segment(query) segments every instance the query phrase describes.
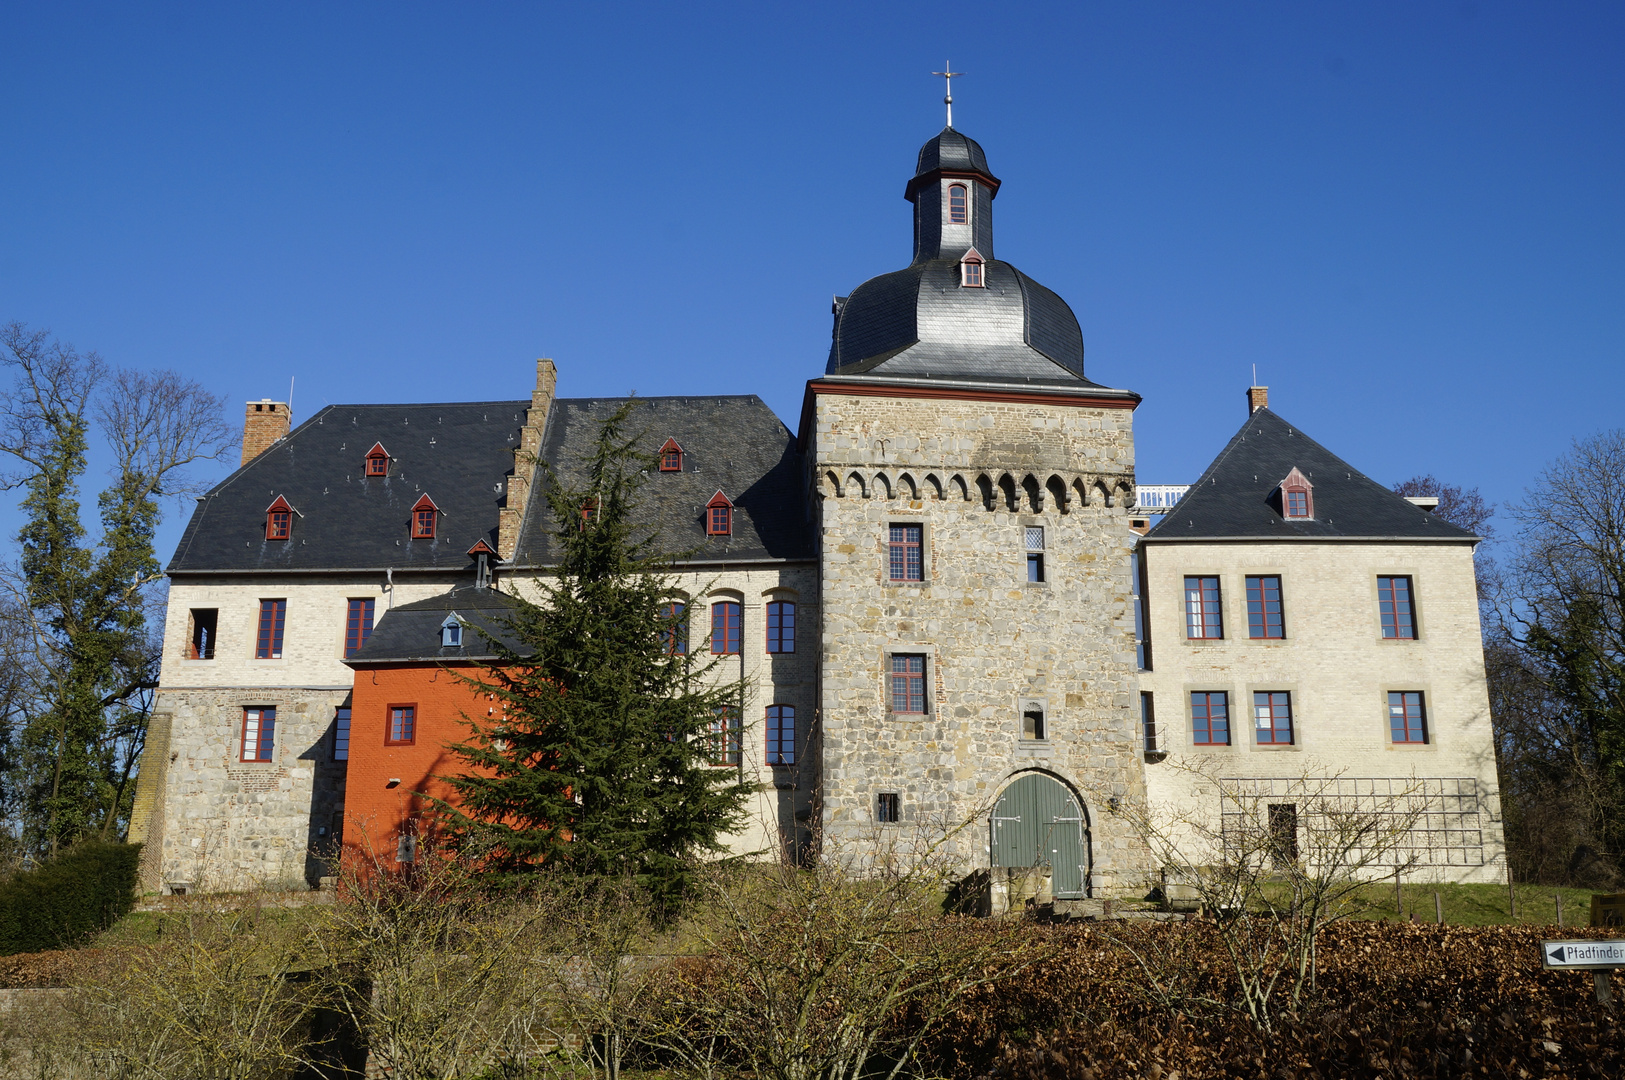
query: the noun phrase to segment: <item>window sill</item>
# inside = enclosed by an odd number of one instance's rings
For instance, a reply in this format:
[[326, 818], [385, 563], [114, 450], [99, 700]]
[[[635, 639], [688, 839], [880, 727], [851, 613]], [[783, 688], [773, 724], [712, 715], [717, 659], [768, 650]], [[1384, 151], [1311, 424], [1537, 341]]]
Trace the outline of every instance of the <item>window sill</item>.
[[895, 722], [922, 721], [930, 719], [932, 714], [928, 712], [914, 713], [888, 711], [888, 719]]
[[1436, 744], [1431, 741], [1419, 742], [1395, 742], [1390, 740], [1386, 747], [1390, 750], [1404, 752], [1414, 752], [1431, 750], [1436, 748]]
[[1259, 743], [1255, 742], [1253, 745], [1253, 750], [1268, 752], [1281, 752], [1302, 751], [1301, 745], [1294, 743], [1283, 744]]
[[887, 587], [906, 588], [919, 588], [929, 586], [932, 582], [928, 580], [920, 580], [916, 581], [889, 579], [884, 580], [883, 584]]

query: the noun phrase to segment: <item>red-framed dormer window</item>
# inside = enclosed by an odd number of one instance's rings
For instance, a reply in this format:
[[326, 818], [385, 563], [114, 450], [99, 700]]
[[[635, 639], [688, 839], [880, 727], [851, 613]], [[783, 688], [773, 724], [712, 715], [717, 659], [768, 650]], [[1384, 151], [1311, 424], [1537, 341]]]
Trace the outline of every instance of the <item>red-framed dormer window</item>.
[[267, 509], [266, 540], [287, 540], [291, 538], [291, 529], [294, 512], [283, 496], [279, 496]]
[[1280, 485], [1281, 509], [1283, 517], [1290, 519], [1313, 519], [1314, 512], [1312, 485], [1299, 469], [1294, 467]]
[[733, 504], [719, 489], [706, 505], [706, 530], [708, 535], [717, 536], [731, 536]]
[[599, 500], [595, 497], [589, 497], [583, 502], [580, 512], [580, 531], [585, 531], [590, 523], [597, 519], [599, 508]]
[[968, 192], [966, 186], [961, 184], [954, 184], [949, 187], [949, 223], [954, 224], [963, 224], [968, 222]]
[[961, 263], [962, 275], [962, 286], [967, 287], [983, 287], [983, 258], [973, 249], [964, 256]]
[[389, 472], [390, 456], [385, 448], [379, 443], [375, 443], [366, 455], [365, 464], [365, 476], [370, 477], [387, 477]]
[[682, 459], [683, 451], [674, 439], [668, 439], [661, 448], [659, 454], [659, 470], [663, 472], [682, 472]]
[[436, 534], [436, 523], [438, 508], [425, 493], [412, 507], [412, 518], [411, 535], [412, 539], [434, 539]]

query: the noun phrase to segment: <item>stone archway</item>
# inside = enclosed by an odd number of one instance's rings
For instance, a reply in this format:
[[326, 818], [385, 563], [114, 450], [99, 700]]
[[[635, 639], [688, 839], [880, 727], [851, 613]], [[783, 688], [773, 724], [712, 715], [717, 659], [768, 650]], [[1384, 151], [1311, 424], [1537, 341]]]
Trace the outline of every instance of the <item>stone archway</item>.
[[1091, 863], [1088, 823], [1080, 800], [1067, 785], [1047, 773], [1031, 772], [1015, 777], [998, 798], [990, 820], [992, 868], [1049, 869], [1055, 899], [1079, 899], [1087, 897]]

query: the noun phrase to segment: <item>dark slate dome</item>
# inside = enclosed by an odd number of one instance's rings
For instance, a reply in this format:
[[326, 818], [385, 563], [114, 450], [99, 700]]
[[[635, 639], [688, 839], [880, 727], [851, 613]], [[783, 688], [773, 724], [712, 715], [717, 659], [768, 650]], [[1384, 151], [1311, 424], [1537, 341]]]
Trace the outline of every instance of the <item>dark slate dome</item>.
[[1063, 299], [993, 254], [992, 204], [1001, 183], [991, 172], [979, 143], [947, 127], [922, 147], [904, 196], [914, 204], [915, 231], [914, 258], [909, 267], [865, 281], [848, 296], [835, 299], [832, 347], [826, 371], [833, 376], [862, 374], [989, 381], [1089, 383], [1084, 377], [1084, 349], [1079, 321]]

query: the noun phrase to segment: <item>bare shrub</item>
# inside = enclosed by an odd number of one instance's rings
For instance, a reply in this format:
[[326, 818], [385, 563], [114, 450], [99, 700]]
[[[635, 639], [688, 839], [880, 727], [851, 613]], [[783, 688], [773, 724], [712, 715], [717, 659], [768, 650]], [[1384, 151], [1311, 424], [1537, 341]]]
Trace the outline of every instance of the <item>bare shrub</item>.
[[353, 1022], [367, 1044], [372, 1064], [398, 1080], [452, 1080], [498, 1072], [516, 1075], [535, 1054], [530, 1032], [543, 1003], [532, 993], [533, 965], [548, 912], [545, 905], [522, 900], [482, 875], [478, 854], [460, 854], [424, 843], [417, 848], [415, 861], [401, 868], [364, 845], [347, 855], [340, 872], [339, 899], [313, 934], [311, 962], [321, 969], [331, 1002]]
[[855, 1080], [862, 1076], [897, 1076], [911, 1065], [920, 1042], [959, 1006], [970, 990], [1020, 969], [1032, 956], [1014, 924], [980, 922], [942, 914], [943, 897], [961, 867], [944, 852], [958, 829], [922, 829], [914, 834], [885, 829], [851, 842], [824, 842], [819, 863], [803, 868], [786, 858], [775, 864], [731, 865], [715, 869], [707, 903], [693, 925], [705, 956], [669, 967], [661, 987], [665, 1006], [643, 1029], [642, 1042], [709, 1076], [720, 1060], [773, 1080]]
[[165, 917], [161, 944], [108, 952], [96, 979], [82, 982], [75, 999], [79, 1024], [72, 1050], [89, 1075], [129, 1078], [195, 1078], [199, 1080], [267, 1080], [289, 1076], [312, 1060], [311, 1020], [321, 1001], [305, 975], [304, 930], [294, 911], [258, 902], [227, 906], [194, 902]]
[[1280, 1010], [1297, 1017], [1317, 988], [1317, 944], [1322, 928], [1359, 910], [1359, 894], [1372, 879], [1405, 872], [1418, 862], [1416, 827], [1429, 806], [1418, 783], [1387, 794], [1347, 795], [1337, 774], [1302, 774], [1284, 783], [1285, 794], [1249, 781], [1220, 777], [1209, 764], [1173, 766], [1191, 773], [1197, 794], [1188, 804], [1145, 808], [1131, 819], [1169, 883], [1194, 888], [1204, 910], [1215, 919], [1218, 940], [1236, 976], [1232, 1000], [1219, 1000], [1192, 988], [1193, 954], [1202, 946], [1187, 933], [1178, 932], [1132, 941], [1124, 935], [1116, 939], [1137, 958], [1152, 997], [1172, 1005], [1239, 1008], [1259, 1029], [1271, 1030]]

